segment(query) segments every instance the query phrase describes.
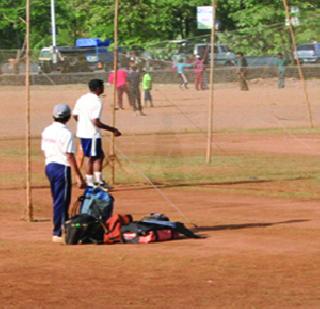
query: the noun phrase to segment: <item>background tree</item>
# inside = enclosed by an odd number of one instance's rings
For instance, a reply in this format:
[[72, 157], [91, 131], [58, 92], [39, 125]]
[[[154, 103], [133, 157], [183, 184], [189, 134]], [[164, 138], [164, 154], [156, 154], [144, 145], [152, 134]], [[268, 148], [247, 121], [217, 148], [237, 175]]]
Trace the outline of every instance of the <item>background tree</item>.
[[[278, 0], [219, 0], [218, 5], [217, 18], [220, 22], [221, 26], [217, 39], [232, 46], [234, 50], [240, 50], [248, 54], [272, 54], [287, 47], [289, 42], [287, 32], [284, 26], [285, 17], [282, 2]], [[169, 40], [190, 38], [197, 38], [201, 35], [208, 34], [208, 31], [199, 31], [196, 27], [196, 7], [200, 5], [211, 5], [211, 1], [195, 0], [131, 0], [129, 1], [120, 1], [119, 34], [122, 45], [140, 45], [144, 46]], [[113, 37], [114, 0], [56, 0], [57, 41], [59, 45], [72, 45], [78, 37], [97, 37], [104, 39]], [[25, 14], [25, 0], [0, 0], [0, 49], [7, 49], [21, 48], [24, 41], [25, 26], [24, 22]], [[51, 33], [50, 0], [31, 0], [31, 48], [38, 49], [51, 44]], [[300, 17], [301, 24], [296, 30], [298, 42], [307, 42], [313, 40], [320, 40], [320, 24], [318, 17], [320, 13], [320, 1], [316, 0], [289, 0], [290, 4], [298, 6], [301, 12]]]

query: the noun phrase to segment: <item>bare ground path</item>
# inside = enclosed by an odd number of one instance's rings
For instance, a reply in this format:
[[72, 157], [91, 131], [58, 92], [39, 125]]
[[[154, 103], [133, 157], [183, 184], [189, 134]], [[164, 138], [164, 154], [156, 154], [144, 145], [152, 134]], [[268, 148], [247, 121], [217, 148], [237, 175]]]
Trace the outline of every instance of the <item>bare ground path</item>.
[[[1, 205], [8, 205], [1, 210], [0, 228], [0, 252], [1, 268], [0, 299], [5, 308], [36, 307], [55, 308], [59, 306], [86, 308], [92, 306], [92, 298], [96, 308], [142, 308], [194, 308], [317, 308], [320, 302], [318, 290], [320, 274], [319, 270], [320, 256], [320, 226], [318, 201], [295, 201], [221, 194], [205, 191], [167, 189], [166, 194], [194, 221], [200, 225], [199, 232], [208, 238], [198, 240], [180, 240], [149, 245], [81, 246], [69, 247], [50, 243], [50, 233], [51, 223], [46, 221], [29, 224], [17, 219], [21, 213], [15, 204], [21, 204], [23, 197], [16, 198], [16, 203], [12, 203], [13, 195], [1, 193]], [[128, 191], [123, 189], [114, 193], [120, 212], [133, 212], [137, 218], [151, 210], [165, 211], [173, 218], [180, 219], [174, 211], [161, 203], [152, 190]], [[45, 208], [37, 215], [42, 218], [50, 217], [50, 208]], [[45, 200], [48, 196], [46, 190], [37, 190], [38, 194]], [[148, 199], [148, 203], [140, 202]]]
[[[94, 306], [98, 308], [319, 308], [320, 260], [320, 216], [319, 203], [316, 198], [278, 197], [289, 190], [318, 190], [316, 181], [312, 184], [303, 178], [286, 181], [258, 181], [180, 186], [163, 186], [162, 190], [174, 204], [182, 210], [189, 219], [199, 225], [199, 232], [207, 238], [199, 240], [188, 239], [145, 245], [81, 246], [69, 247], [50, 243], [51, 221], [50, 193], [47, 185], [35, 187], [33, 192], [37, 222], [29, 224], [20, 220], [24, 210], [25, 194], [20, 185], [12, 188], [0, 187], [0, 308], [86, 308]], [[258, 156], [262, 154], [303, 158], [306, 162], [319, 156], [319, 133], [305, 134], [288, 132], [287, 127], [307, 126], [306, 106], [298, 81], [289, 81], [284, 91], [276, 89], [273, 83], [252, 84], [250, 93], [242, 93], [234, 86], [217, 86], [214, 129], [234, 129], [230, 132], [214, 133], [214, 152], [220, 155], [249, 154]], [[205, 134], [178, 134], [185, 131], [205, 131], [206, 125], [208, 92], [181, 91], [175, 86], [168, 87], [157, 85], [154, 91], [157, 107], [146, 110], [148, 117], [137, 117], [129, 110], [118, 112], [118, 125], [125, 134], [119, 141], [118, 147], [131, 158], [143, 154], [149, 156], [202, 155], [206, 140]], [[15, 140], [11, 138], [25, 136], [23, 89], [18, 87], [1, 87], [0, 138], [1, 154], [1, 184], [5, 184], [13, 173], [24, 175], [23, 139]], [[184, 220], [162, 200], [157, 192], [144, 186], [138, 187], [118, 186], [114, 192], [117, 212], [131, 213], [137, 218], [153, 211], [164, 212], [173, 219]], [[83, 86], [36, 87], [32, 88], [32, 135], [38, 136], [44, 126], [51, 122], [51, 107], [58, 102], [72, 103], [87, 89]], [[318, 81], [308, 81], [316, 125], [320, 119]], [[283, 134], [268, 132], [259, 134], [239, 133], [238, 128], [282, 128]], [[33, 163], [34, 172], [41, 173], [44, 163], [35, 156]], [[110, 121], [108, 101], [112, 92], [108, 89], [105, 117]], [[167, 135], [152, 135], [136, 136], [135, 133], [153, 133], [172, 132]], [[37, 139], [33, 151], [39, 153]], [[275, 191], [277, 198], [271, 196]]]

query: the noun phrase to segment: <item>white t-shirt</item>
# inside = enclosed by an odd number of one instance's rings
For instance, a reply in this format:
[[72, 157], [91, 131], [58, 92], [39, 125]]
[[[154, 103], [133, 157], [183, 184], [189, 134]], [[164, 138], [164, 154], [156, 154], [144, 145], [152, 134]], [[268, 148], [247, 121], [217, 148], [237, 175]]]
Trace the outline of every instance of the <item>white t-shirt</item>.
[[42, 133], [41, 149], [44, 153], [45, 157], [45, 164], [47, 165], [51, 163], [55, 163], [67, 166], [69, 165], [67, 158], [66, 153], [75, 153], [75, 146], [73, 137], [72, 133], [66, 125], [58, 122], [53, 122], [52, 124], [44, 129]]
[[102, 109], [103, 105], [99, 97], [95, 94], [91, 93], [87, 93], [79, 98], [76, 102], [75, 106], [73, 110], [72, 114], [78, 116], [76, 136], [80, 138], [100, 138], [101, 136], [99, 129], [93, 124], [92, 120], [101, 118]]

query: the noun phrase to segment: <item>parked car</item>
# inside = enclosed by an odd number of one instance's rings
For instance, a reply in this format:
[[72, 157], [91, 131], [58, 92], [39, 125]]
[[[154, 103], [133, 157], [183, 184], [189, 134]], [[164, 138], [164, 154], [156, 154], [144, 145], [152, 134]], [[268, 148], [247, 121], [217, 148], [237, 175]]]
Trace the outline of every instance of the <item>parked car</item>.
[[49, 73], [53, 71], [59, 71], [63, 73], [72, 72], [84, 72], [93, 71], [106, 68], [109, 64], [113, 62], [113, 54], [107, 50], [107, 43], [96, 39], [78, 39], [76, 45], [77, 46], [57, 46], [55, 47], [51, 46], [42, 48], [38, 57], [40, 72]]
[[[235, 65], [236, 59], [236, 55], [231, 51], [227, 45], [223, 44], [215, 44], [214, 49], [214, 57], [215, 63], [216, 65], [229, 66]], [[194, 47], [194, 52], [193, 50], [194, 55], [198, 55], [202, 57], [203, 58], [206, 54], [208, 55], [207, 59], [209, 63], [210, 59], [211, 53], [211, 47], [209, 44], [203, 43], [199, 43], [201, 44], [195, 44]]]
[[320, 62], [320, 43], [316, 42], [312, 42], [314, 43], [309, 43], [301, 44], [297, 46], [296, 58], [298, 58], [301, 63], [315, 63]]
[[[180, 46], [178, 55], [173, 55], [173, 62], [180, 58], [185, 59], [191, 56], [199, 55], [200, 57], [205, 59], [205, 63], [207, 64], [210, 62], [211, 52], [211, 47], [209, 43], [195, 43], [186, 41], [180, 43]], [[231, 51], [227, 45], [223, 44], [215, 44], [214, 49], [214, 57], [215, 65], [226, 66], [235, 65], [236, 59], [235, 54]]]
[[73, 47], [65, 46], [59, 46], [54, 49], [51, 45], [50, 47], [45, 47], [41, 49], [38, 60], [39, 62], [39, 71], [45, 73], [49, 73], [55, 71], [59, 71], [63, 73], [74, 72], [83, 72], [90, 71], [90, 66], [86, 59], [83, 51], [78, 50]]

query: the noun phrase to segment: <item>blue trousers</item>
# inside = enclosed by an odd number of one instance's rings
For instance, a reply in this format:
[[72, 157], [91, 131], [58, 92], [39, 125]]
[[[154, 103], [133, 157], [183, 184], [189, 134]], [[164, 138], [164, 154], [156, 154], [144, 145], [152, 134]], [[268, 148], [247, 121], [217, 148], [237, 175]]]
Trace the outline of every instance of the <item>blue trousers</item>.
[[67, 166], [54, 163], [52, 163], [47, 165], [45, 169], [45, 173], [49, 180], [51, 189], [51, 193], [53, 201], [53, 235], [61, 236], [62, 232], [62, 228], [64, 224], [68, 219], [68, 212], [71, 199], [71, 184], [72, 186], [71, 177], [71, 168]]

